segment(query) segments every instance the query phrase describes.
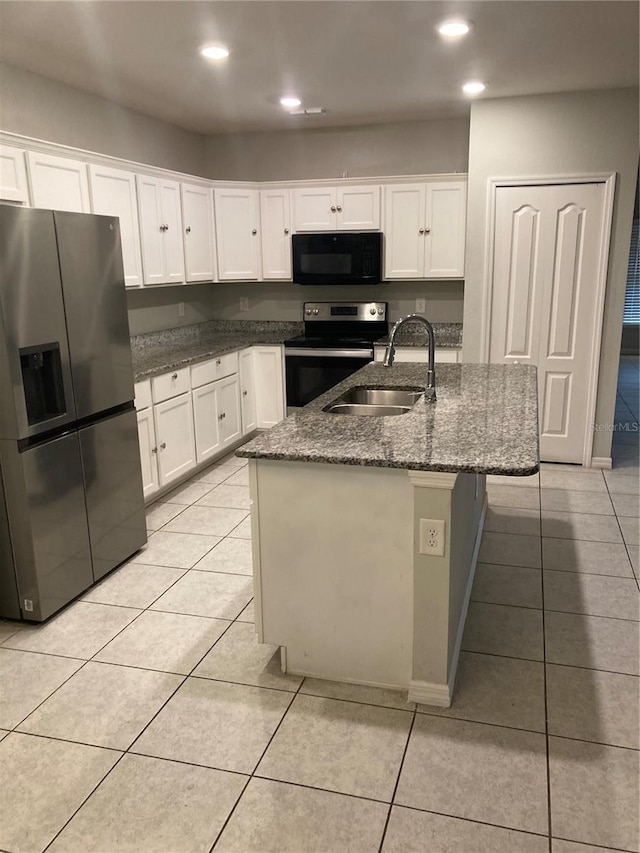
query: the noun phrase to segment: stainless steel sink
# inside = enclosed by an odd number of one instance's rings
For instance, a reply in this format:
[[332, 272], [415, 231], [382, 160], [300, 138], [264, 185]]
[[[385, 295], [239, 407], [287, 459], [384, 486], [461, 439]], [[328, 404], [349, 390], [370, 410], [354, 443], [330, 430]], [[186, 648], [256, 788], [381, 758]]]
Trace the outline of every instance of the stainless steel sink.
[[335, 403], [323, 408], [324, 412], [333, 414], [367, 416], [375, 416], [379, 417], [399, 415], [405, 414], [411, 410], [410, 406], [380, 405], [361, 404], [355, 403], [351, 404], [347, 403]]
[[407, 389], [369, 388], [357, 386], [349, 390], [323, 409], [324, 412], [334, 414], [383, 417], [407, 414], [424, 393], [423, 389]]

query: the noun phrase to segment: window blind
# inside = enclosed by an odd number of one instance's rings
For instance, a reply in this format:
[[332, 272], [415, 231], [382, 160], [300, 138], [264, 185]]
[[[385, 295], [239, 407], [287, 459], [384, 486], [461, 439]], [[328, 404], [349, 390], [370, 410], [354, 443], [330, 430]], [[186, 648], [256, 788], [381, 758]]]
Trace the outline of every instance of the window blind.
[[640, 220], [635, 219], [633, 223], [629, 260], [625, 303], [623, 320], [624, 324], [636, 325], [640, 324], [640, 249], [639, 242]]

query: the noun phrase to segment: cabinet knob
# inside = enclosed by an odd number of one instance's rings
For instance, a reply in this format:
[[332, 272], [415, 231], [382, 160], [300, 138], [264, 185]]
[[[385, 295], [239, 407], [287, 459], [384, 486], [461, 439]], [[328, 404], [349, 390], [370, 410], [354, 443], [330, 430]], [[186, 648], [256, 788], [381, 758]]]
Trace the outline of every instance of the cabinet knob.
[[331, 212], [336, 212], [336, 206], [334, 205], [332, 205], [330, 209], [331, 209]]
[[420, 227], [419, 232], [421, 235], [425, 233], [425, 229]]
[[338, 212], [342, 212], [342, 206], [338, 205], [336, 208]]
[[221, 359], [217, 358], [219, 359], [216, 359], [216, 364], [218, 367], [221, 363]]
[[222, 419], [225, 419], [226, 417], [226, 413], [223, 412], [222, 415]]
[[257, 234], [257, 229], [253, 228], [251, 232], [253, 236]]
[[172, 379], [175, 380], [178, 378], [178, 374], [177, 373], [173, 373], [172, 375]]
[[248, 393], [247, 390], [244, 390], [243, 392], [243, 396], [245, 396], [246, 397]]
[[222, 413], [218, 415], [218, 419], [220, 422], [223, 418], [223, 415]]
[[162, 450], [166, 449], [166, 444], [167, 443], [163, 442], [160, 445], [160, 449]]
[[191, 227], [189, 226], [187, 226], [185, 230], [188, 235], [191, 231]]
[[169, 230], [169, 225], [167, 224], [164, 225], [164, 230], [167, 231]]
[[152, 449], [151, 447], [151, 452], [157, 455], [158, 449], [157, 447], [153, 447]]
[[289, 228], [284, 228], [284, 232], [285, 234], [289, 234]]
[[431, 229], [430, 228], [426, 228], [424, 229], [425, 233], [426, 234], [430, 233]]
[[159, 229], [162, 233], [165, 229], [165, 226], [164, 225], [160, 225], [159, 228]]

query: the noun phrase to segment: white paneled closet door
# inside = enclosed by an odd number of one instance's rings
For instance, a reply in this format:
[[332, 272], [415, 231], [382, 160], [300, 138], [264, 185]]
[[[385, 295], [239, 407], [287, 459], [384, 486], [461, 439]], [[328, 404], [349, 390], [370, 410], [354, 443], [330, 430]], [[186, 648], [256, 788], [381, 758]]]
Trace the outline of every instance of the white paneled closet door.
[[490, 340], [490, 362], [530, 364], [537, 366], [541, 457], [544, 461], [583, 463], [589, 422], [589, 392], [602, 322], [598, 300], [598, 281], [604, 221], [605, 183], [532, 186], [499, 186], [496, 190], [494, 260]]

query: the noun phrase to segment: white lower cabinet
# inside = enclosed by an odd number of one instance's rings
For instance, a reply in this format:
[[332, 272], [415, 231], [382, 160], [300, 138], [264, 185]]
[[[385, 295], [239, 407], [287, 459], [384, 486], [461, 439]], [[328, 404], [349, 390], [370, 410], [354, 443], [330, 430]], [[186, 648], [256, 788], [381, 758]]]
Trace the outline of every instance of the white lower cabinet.
[[236, 441], [242, 434], [242, 421], [241, 417], [239, 384], [236, 374], [192, 390], [195, 437], [196, 461], [200, 463], [217, 455], [222, 449]]
[[242, 423], [242, 432], [245, 436], [257, 428], [256, 412], [253, 350], [250, 348], [240, 352], [239, 359], [239, 369]]
[[155, 405], [154, 410], [158, 456], [159, 477], [160, 485], [164, 486], [185, 474], [196, 464], [192, 399], [191, 391]]
[[218, 417], [220, 425], [221, 447], [232, 444], [242, 436], [242, 428], [239, 384], [237, 374], [217, 381], [218, 389], [219, 412]]
[[140, 451], [143, 488], [143, 492], [145, 499], [157, 492], [160, 486], [158, 474], [157, 453], [157, 448], [153, 413], [153, 409], [150, 407], [137, 412], [138, 432]]
[[196, 461], [200, 463], [217, 454], [221, 446], [218, 392], [218, 382], [212, 382], [201, 387], [194, 389], [192, 393], [195, 435]]
[[255, 398], [256, 422], [257, 428], [264, 429], [273, 426], [285, 417], [285, 403], [283, 375], [284, 371], [283, 347], [279, 346], [255, 346], [253, 350], [253, 359]]

